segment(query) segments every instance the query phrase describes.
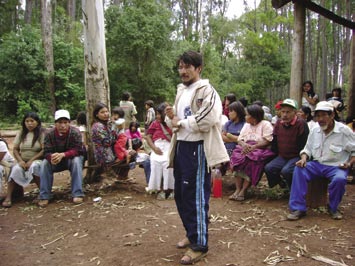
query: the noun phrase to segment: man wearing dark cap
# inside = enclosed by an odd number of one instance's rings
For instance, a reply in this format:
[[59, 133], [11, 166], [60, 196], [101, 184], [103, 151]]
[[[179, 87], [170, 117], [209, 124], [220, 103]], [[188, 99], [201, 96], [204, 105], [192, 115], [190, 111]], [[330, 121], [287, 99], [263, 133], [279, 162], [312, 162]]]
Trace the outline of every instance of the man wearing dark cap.
[[315, 112], [315, 117], [318, 125], [314, 127], [309, 135], [304, 149], [300, 152], [301, 160], [297, 161], [294, 172], [289, 203], [289, 207], [291, 212], [287, 217], [288, 220], [297, 220], [306, 214], [306, 195], [309, 182], [316, 179], [325, 178], [329, 180], [328, 190], [329, 194], [329, 200], [328, 211], [332, 218], [337, 220], [342, 219], [342, 215], [338, 209], [340, 203], [345, 192], [345, 186], [347, 182], [347, 177], [349, 169], [355, 164], [355, 135], [347, 126], [334, 120], [334, 108], [332, 104], [325, 101], [321, 101], [316, 105]]
[[51, 199], [51, 193], [53, 182], [53, 173], [69, 170], [72, 178], [71, 183], [72, 195], [74, 204], [78, 204], [82, 203], [84, 194], [82, 188], [82, 173], [84, 149], [81, 134], [75, 127], [70, 126], [70, 113], [66, 110], [57, 110], [55, 113], [55, 127], [45, 135], [44, 144], [44, 154], [45, 158], [42, 162], [40, 172], [40, 200], [38, 204], [41, 207], [46, 207]]
[[299, 153], [305, 146], [309, 132], [308, 126], [306, 121], [297, 117], [296, 113], [298, 109], [298, 106], [296, 101], [292, 99], [285, 99], [280, 105], [280, 118], [276, 123], [274, 127], [272, 146], [273, 151], [279, 155], [266, 165], [264, 170], [266, 174], [270, 188], [278, 184], [283, 188], [287, 186], [290, 190], [292, 181], [292, 177], [296, 162], [300, 159]]

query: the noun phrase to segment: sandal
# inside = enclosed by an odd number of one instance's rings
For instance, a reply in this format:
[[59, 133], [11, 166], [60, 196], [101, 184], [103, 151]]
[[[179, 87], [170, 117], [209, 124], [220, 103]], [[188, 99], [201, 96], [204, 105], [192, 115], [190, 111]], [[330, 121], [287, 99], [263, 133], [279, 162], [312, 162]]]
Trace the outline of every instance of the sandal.
[[13, 205], [12, 204], [11, 200], [5, 200], [2, 202], [2, 206], [5, 208], [9, 208]]
[[176, 246], [178, 249], [182, 249], [188, 247], [190, 244], [190, 242], [188, 238], [184, 238], [183, 240], [179, 241], [176, 245]]
[[81, 197], [74, 197], [73, 200], [73, 204], [79, 204], [83, 203], [83, 198]]
[[[207, 252], [195, 251], [191, 249], [188, 249], [184, 255], [182, 259], [180, 261], [180, 264], [185, 265], [190, 265], [195, 263], [199, 261], [207, 255]], [[185, 257], [189, 258], [187, 259], [183, 259]]]
[[40, 199], [37, 204], [38, 204], [39, 207], [44, 208], [48, 206], [49, 202], [49, 200], [44, 199]]
[[235, 200], [238, 201], [244, 201], [245, 199], [245, 197], [243, 196], [238, 195]]
[[240, 191], [236, 191], [231, 195], [229, 196], [229, 200], [237, 200], [239, 192]]

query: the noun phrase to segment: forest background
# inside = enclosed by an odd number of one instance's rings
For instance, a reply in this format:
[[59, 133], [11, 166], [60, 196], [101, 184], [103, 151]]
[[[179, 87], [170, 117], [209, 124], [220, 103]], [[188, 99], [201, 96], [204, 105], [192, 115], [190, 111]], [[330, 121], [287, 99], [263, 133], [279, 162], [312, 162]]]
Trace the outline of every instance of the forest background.
[[[239, 2], [237, 7], [244, 10], [243, 16], [231, 18], [226, 15], [230, 0], [104, 0], [107, 62], [109, 78], [111, 106], [118, 106], [122, 93], [126, 91], [131, 92], [139, 113], [138, 120], [143, 121], [144, 103], [149, 98], [157, 104], [164, 101], [173, 102], [179, 78], [176, 69], [176, 57], [188, 48], [202, 51], [205, 61], [203, 77], [209, 79], [222, 97], [231, 92], [236, 94], [237, 98], [246, 97], [250, 103], [259, 99], [272, 108], [279, 99], [289, 97], [289, 90], [293, 25], [293, 5], [289, 4], [277, 10], [273, 9], [270, 0], [254, 1], [256, 9], [250, 9], [245, 0], [231, 0]], [[1, 0], [0, 8], [0, 122], [5, 123], [20, 121], [26, 111], [32, 110], [38, 112], [43, 121], [51, 122], [53, 118], [53, 109], [68, 109], [74, 118], [77, 112], [86, 109], [85, 94], [83, 30], [81, 0], [26, 0], [25, 6], [18, 0]], [[307, 10], [306, 15], [306, 32], [303, 80], [312, 80], [321, 99], [336, 86], [342, 86], [345, 103], [348, 88], [351, 30], [341, 26]], [[51, 56], [53, 60], [53, 86], [48, 86], [48, 77], [50, 73], [46, 64], [45, 47], [47, 43], [42, 40], [44, 8], [47, 2], [52, 6], [51, 20], [53, 47]], [[353, 0], [312, 0], [316, 3], [351, 21], [354, 5]]]

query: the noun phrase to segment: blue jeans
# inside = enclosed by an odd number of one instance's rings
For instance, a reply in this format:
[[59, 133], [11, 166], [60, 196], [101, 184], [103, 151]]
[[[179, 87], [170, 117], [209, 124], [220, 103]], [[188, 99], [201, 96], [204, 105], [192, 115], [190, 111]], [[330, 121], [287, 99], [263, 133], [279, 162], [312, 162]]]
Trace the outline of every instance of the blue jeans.
[[306, 167], [296, 167], [294, 173], [294, 178], [292, 184], [289, 203], [289, 207], [291, 211], [298, 210], [302, 211], [306, 211], [306, 195], [308, 187], [308, 182], [317, 179], [323, 178], [327, 178], [330, 182], [328, 186], [329, 198], [329, 205], [330, 209], [334, 212], [337, 210], [340, 203], [345, 192], [345, 188], [347, 181], [348, 169], [342, 169], [336, 166], [330, 166], [322, 164], [316, 161], [311, 161], [306, 163]]
[[46, 159], [42, 160], [40, 171], [40, 199], [50, 200], [51, 196], [51, 192], [53, 184], [53, 173], [60, 172], [65, 170], [69, 170], [71, 175], [71, 183], [72, 197], [83, 197], [84, 195], [82, 187], [82, 174], [83, 160], [83, 156], [77, 156], [71, 159], [63, 158], [61, 162], [57, 165], [53, 165]]
[[146, 159], [146, 160], [142, 162], [142, 164], [144, 171], [146, 179], [146, 183], [149, 184], [150, 174], [151, 173], [150, 158]]
[[271, 188], [275, 186], [280, 183], [282, 177], [286, 182], [287, 184], [289, 189], [291, 188], [293, 172], [295, 167], [295, 163], [301, 159], [298, 157], [287, 159], [277, 156], [277, 157], [267, 164], [265, 166], [264, 170], [268, 180], [269, 187]]

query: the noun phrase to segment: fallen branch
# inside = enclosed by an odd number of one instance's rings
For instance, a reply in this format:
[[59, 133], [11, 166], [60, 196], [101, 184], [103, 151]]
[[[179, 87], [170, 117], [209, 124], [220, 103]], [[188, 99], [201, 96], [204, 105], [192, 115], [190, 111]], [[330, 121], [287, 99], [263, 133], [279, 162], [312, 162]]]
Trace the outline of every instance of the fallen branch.
[[323, 262], [333, 266], [348, 266], [348, 265], [342, 262], [338, 262], [330, 259], [323, 256], [317, 255], [312, 255], [311, 258], [317, 261]]
[[63, 235], [47, 243], [41, 245], [42, 248], [45, 249], [47, 248], [45, 247], [56, 242], [57, 241], [62, 240], [60, 239], [64, 239], [65, 234], [63, 234]]

